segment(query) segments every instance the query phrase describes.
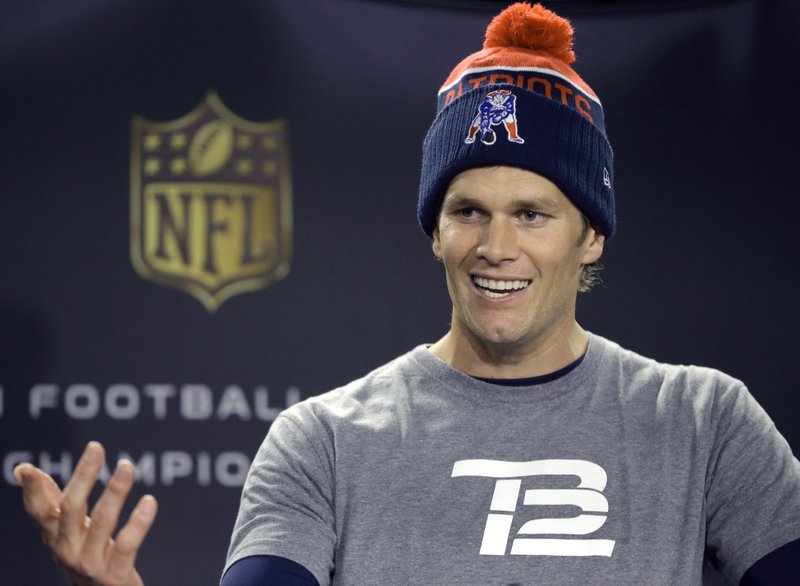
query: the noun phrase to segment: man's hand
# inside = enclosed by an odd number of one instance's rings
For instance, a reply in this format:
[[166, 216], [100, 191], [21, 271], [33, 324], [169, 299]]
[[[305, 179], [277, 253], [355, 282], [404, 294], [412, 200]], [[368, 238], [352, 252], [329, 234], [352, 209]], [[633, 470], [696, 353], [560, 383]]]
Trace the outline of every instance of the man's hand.
[[143, 582], [134, 566], [137, 553], [156, 516], [157, 506], [155, 498], [149, 495], [142, 497], [132, 512], [127, 522], [112, 539], [121, 510], [134, 481], [134, 470], [131, 463], [124, 460], [120, 461], [101, 496], [89, 515], [87, 501], [105, 459], [104, 449], [99, 443], [90, 441], [63, 493], [49, 475], [30, 464], [24, 463], [14, 468], [14, 478], [22, 487], [25, 508], [41, 529], [43, 540], [74, 586], [142, 586]]

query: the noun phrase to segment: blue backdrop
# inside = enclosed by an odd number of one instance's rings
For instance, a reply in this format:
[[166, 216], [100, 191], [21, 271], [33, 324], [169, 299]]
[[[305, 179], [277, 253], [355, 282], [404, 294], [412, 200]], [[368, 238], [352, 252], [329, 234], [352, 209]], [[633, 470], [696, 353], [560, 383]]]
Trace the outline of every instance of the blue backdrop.
[[[134, 493], [153, 492], [162, 509], [138, 562], [148, 584], [214, 584], [221, 571], [246, 467], [277, 412], [288, 404], [351, 380], [419, 343], [436, 341], [448, 328], [449, 303], [442, 273], [414, 219], [421, 140], [435, 113], [436, 91], [456, 62], [480, 46], [486, 24], [503, 2], [399, 2], [360, 0], [99, 0], [80, 2], [5, 2], [0, 8], [0, 105], [4, 117], [0, 137], [0, 247], [0, 455], [3, 459], [0, 506], [5, 584], [52, 584], [58, 575], [24, 514], [10, 469], [27, 458], [64, 480], [87, 440], [98, 439], [108, 447], [110, 466], [120, 454], [132, 458], [142, 478]], [[576, 26], [577, 70], [600, 95], [615, 156], [619, 231], [606, 248], [604, 285], [579, 299], [579, 320], [587, 328], [658, 360], [714, 366], [744, 380], [797, 452], [800, 442], [793, 363], [800, 350], [794, 287], [798, 253], [797, 145], [798, 7], [789, 0], [721, 2], [550, 2]], [[227, 111], [201, 110], [213, 91]], [[134, 118], [166, 125], [147, 127], [137, 143]], [[213, 274], [202, 267], [210, 252], [223, 262]], [[137, 248], [137, 234], [149, 238], [150, 248]]]

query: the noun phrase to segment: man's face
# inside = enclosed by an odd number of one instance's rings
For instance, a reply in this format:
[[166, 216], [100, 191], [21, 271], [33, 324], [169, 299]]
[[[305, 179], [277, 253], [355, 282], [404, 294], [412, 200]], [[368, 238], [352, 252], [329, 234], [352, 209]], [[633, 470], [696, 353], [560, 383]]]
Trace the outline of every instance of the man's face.
[[485, 346], [499, 345], [534, 351], [539, 345], [554, 341], [559, 332], [574, 325], [575, 302], [582, 265], [597, 261], [602, 253], [604, 237], [590, 228], [581, 240], [584, 225], [581, 214], [571, 201], [549, 180], [537, 174], [517, 168], [501, 166], [468, 170], [457, 175], [450, 184], [444, 198], [437, 227], [433, 236], [433, 253], [444, 262], [448, 287], [453, 304], [452, 334], [460, 340]]

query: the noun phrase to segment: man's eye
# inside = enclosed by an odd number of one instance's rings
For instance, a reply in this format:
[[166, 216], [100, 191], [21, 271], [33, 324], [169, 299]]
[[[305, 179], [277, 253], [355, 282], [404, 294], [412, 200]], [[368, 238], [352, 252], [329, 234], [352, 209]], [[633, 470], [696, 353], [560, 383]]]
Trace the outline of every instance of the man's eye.
[[466, 219], [474, 217], [478, 212], [473, 208], [462, 208], [457, 211], [457, 215], [462, 218]]
[[524, 210], [522, 214], [523, 219], [528, 222], [533, 222], [541, 218], [541, 214], [537, 212], [530, 210]]

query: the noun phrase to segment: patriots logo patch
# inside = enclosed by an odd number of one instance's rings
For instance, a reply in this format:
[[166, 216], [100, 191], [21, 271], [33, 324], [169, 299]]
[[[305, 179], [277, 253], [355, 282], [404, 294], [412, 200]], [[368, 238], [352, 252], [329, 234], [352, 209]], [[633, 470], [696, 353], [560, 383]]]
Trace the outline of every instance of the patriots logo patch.
[[525, 140], [517, 134], [516, 97], [510, 90], [495, 90], [488, 93], [479, 106], [479, 112], [472, 122], [464, 144], [471, 144], [475, 142], [476, 135], [480, 134], [480, 141], [487, 146], [496, 143], [496, 134], [492, 127], [503, 124], [507, 133], [507, 139], [511, 142], [523, 144]]

